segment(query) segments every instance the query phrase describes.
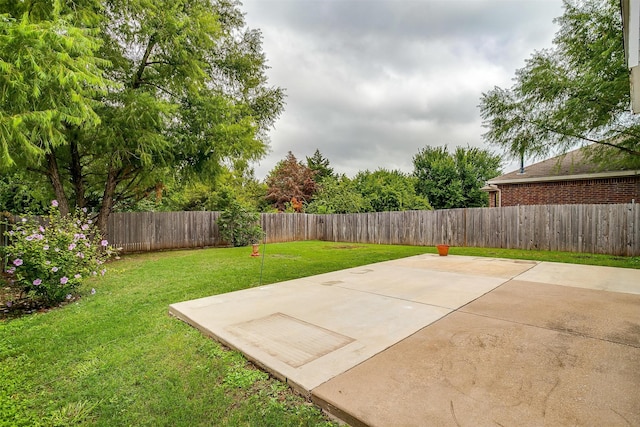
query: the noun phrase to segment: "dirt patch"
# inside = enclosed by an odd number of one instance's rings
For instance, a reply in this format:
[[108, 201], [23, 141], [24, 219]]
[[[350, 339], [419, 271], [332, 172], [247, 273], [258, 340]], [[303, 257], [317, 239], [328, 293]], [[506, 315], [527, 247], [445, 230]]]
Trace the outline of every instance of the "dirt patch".
[[81, 297], [76, 295], [60, 304], [53, 307], [46, 307], [43, 302], [29, 298], [18, 288], [14, 286], [10, 286], [7, 280], [0, 276], [0, 321], [18, 318], [35, 313], [43, 313], [76, 301]]
[[334, 246], [325, 246], [324, 249], [355, 249], [362, 248], [365, 246], [359, 245], [336, 245]]

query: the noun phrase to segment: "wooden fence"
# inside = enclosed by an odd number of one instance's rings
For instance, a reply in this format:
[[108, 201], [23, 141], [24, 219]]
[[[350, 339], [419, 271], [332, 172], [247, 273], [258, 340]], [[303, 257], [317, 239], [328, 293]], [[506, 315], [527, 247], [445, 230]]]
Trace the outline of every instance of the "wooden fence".
[[322, 215], [315, 216], [315, 235], [311, 238], [330, 241], [433, 246], [442, 243], [457, 246], [529, 249], [606, 254], [629, 256], [640, 256], [640, 205], [636, 204], [598, 205], [550, 205], [420, 211], [391, 212], [362, 214]]
[[[418, 245], [431, 246], [442, 243], [459, 246], [550, 250], [632, 256], [640, 256], [640, 204], [601, 205], [551, 205], [441, 210], [322, 215], [306, 214], [261, 214], [261, 222], [268, 243], [309, 240], [362, 243]], [[109, 222], [109, 236], [111, 241], [126, 252], [216, 246], [222, 243], [215, 222], [220, 214], [214, 212], [178, 212], [174, 213], [121, 213], [112, 215]]]
[[[268, 243], [307, 240], [364, 243], [419, 245], [431, 246], [442, 243], [458, 246], [551, 250], [631, 256], [640, 256], [640, 205], [636, 204], [598, 205], [551, 205], [441, 210], [322, 215], [306, 214], [261, 214], [261, 221]], [[158, 213], [115, 213], [110, 216], [108, 230], [110, 243], [126, 252], [133, 252], [218, 246], [222, 244], [216, 223], [219, 212], [162, 212]]]

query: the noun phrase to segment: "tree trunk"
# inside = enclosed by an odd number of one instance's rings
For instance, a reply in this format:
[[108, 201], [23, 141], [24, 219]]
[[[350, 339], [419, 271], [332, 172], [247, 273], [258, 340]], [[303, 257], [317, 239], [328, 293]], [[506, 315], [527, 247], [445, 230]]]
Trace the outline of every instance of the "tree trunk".
[[82, 168], [80, 155], [77, 142], [77, 131], [73, 131], [70, 136], [70, 150], [71, 158], [70, 169], [71, 177], [75, 192], [76, 204], [77, 208], [84, 208], [86, 205], [84, 180], [82, 173]]
[[70, 210], [68, 200], [64, 190], [58, 167], [57, 160], [54, 153], [51, 152], [46, 154], [47, 166], [47, 174], [53, 187], [61, 216], [65, 216], [69, 214]]
[[108, 219], [113, 206], [113, 196], [114, 196], [117, 184], [117, 179], [118, 171], [111, 167], [110, 168], [107, 177], [101, 206], [97, 220], [97, 227], [103, 239], [108, 239]]

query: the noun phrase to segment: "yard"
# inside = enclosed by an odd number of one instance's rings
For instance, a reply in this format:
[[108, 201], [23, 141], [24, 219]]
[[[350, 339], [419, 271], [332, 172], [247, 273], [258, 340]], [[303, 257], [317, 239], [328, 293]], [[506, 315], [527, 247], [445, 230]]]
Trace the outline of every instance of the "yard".
[[[260, 285], [262, 258], [250, 258], [250, 248], [234, 248], [165, 252], [126, 256], [111, 263], [107, 276], [88, 282], [82, 290], [82, 296], [64, 307], [46, 312], [0, 321], [0, 426], [63, 425], [166, 425], [175, 426], [216, 425], [279, 426], [332, 425], [318, 409], [290, 391], [286, 385], [255, 368], [238, 353], [228, 350], [189, 326], [167, 315], [168, 304]], [[432, 247], [349, 244], [314, 241], [267, 245], [261, 283], [266, 284], [360, 265], [435, 251]], [[468, 248], [452, 248], [451, 254], [519, 258], [640, 268], [640, 258], [625, 258], [597, 255]]]

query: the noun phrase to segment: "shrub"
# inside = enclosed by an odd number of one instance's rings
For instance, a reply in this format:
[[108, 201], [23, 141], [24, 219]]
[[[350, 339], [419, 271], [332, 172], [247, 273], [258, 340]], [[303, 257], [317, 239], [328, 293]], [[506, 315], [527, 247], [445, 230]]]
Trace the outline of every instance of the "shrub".
[[84, 211], [62, 217], [57, 208], [57, 203], [54, 199], [49, 216], [45, 218], [42, 225], [33, 218], [23, 218], [7, 234], [11, 243], [3, 249], [7, 256], [8, 270], [12, 281], [28, 296], [42, 299], [43, 303], [50, 306], [70, 298], [85, 278], [91, 275], [103, 274], [107, 271], [102, 264], [114, 253], [107, 241], [101, 239], [95, 227]]
[[259, 214], [250, 210], [237, 201], [231, 201], [227, 209], [223, 211], [217, 221], [222, 239], [236, 247], [241, 246], [246, 246], [250, 244], [258, 243], [264, 234], [262, 229], [259, 224]]

